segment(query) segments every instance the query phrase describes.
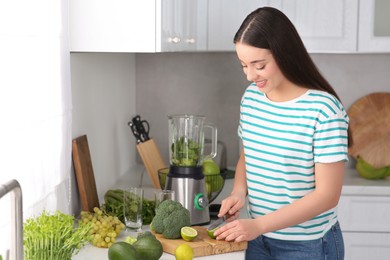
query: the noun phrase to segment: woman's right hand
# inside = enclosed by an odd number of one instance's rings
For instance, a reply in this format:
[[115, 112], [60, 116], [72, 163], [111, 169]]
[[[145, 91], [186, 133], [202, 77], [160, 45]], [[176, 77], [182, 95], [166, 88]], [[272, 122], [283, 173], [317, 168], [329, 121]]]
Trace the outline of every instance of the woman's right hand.
[[230, 222], [238, 218], [239, 214], [239, 210], [244, 207], [246, 199], [247, 191], [246, 177], [245, 160], [244, 151], [242, 147], [240, 154], [240, 157], [236, 166], [234, 182], [233, 189], [230, 195], [222, 201], [221, 206], [218, 217], [222, 217], [226, 215], [227, 222]]
[[244, 207], [246, 195], [244, 193], [243, 195], [239, 194], [231, 194], [231, 195], [223, 200], [222, 199], [221, 207], [219, 212], [218, 217], [222, 217], [226, 214], [226, 221], [229, 222], [234, 220], [238, 218], [239, 216], [239, 210]]

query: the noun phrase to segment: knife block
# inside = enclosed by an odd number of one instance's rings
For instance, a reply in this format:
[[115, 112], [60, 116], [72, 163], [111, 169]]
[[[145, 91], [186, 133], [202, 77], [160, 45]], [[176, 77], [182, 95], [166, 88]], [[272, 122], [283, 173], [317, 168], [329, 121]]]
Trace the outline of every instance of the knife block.
[[158, 170], [162, 169], [162, 168], [166, 167], [166, 165], [156, 144], [153, 138], [148, 140], [140, 143], [136, 146], [139, 154], [141, 158], [151, 180], [154, 188], [159, 189], [161, 189], [160, 183], [158, 175]]

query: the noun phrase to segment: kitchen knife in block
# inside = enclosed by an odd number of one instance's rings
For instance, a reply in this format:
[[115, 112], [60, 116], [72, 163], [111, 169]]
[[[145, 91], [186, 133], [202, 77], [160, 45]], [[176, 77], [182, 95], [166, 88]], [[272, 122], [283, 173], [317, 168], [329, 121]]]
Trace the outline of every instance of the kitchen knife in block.
[[92, 164], [87, 137], [88, 136], [84, 135], [77, 138], [73, 139], [72, 144], [72, 154], [74, 169], [78, 186], [80, 197], [82, 209], [84, 211], [88, 211], [93, 212], [93, 207], [99, 207], [99, 201], [97, 191]]
[[161, 189], [161, 188], [158, 175], [158, 170], [163, 168], [167, 166], [166, 165], [156, 144], [153, 138], [146, 141], [138, 144], [137, 145], [137, 149], [146, 169], [151, 180], [154, 188]]

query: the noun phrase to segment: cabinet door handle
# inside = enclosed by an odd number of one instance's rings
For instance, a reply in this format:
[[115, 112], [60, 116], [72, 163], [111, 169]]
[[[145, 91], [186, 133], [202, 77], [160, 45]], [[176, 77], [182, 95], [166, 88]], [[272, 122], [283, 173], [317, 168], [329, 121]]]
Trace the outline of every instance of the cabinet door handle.
[[175, 43], [179, 43], [180, 42], [180, 38], [178, 37], [172, 37], [174, 38], [170, 37], [168, 38], [168, 42]]
[[193, 44], [196, 42], [194, 38], [189, 38], [191, 39], [187, 39], [186, 42], [186, 43]]

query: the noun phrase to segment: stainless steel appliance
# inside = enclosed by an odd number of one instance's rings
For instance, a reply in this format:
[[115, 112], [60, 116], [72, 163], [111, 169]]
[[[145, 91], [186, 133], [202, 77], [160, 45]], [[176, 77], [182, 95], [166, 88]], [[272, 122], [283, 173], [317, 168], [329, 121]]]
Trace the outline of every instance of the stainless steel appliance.
[[[205, 117], [194, 115], [172, 115], [168, 117], [169, 119], [169, 148], [170, 166], [166, 181], [165, 189], [175, 190], [176, 200], [180, 202], [183, 206], [189, 210], [190, 214], [191, 225], [196, 225], [210, 222], [208, 202], [205, 180], [202, 169], [202, 164], [204, 160], [215, 158], [217, 143], [217, 128], [211, 124], [204, 124]], [[204, 128], [211, 128], [211, 152], [207, 155], [203, 156], [204, 146]]]

